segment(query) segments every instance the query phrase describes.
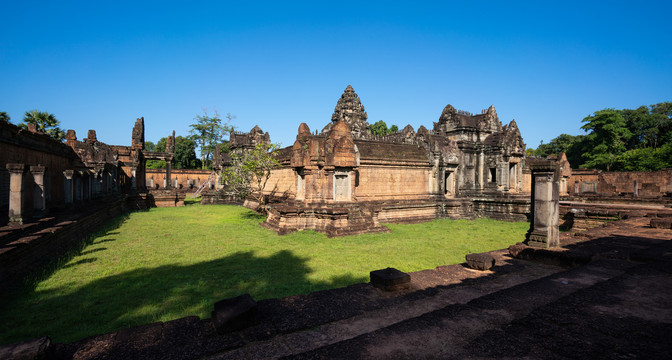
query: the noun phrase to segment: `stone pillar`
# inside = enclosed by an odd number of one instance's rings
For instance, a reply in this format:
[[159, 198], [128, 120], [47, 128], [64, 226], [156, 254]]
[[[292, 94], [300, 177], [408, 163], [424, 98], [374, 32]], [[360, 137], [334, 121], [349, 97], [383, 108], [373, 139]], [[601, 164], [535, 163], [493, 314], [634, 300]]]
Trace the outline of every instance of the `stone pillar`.
[[78, 204], [82, 202], [83, 198], [83, 181], [82, 177], [81, 172], [77, 172], [76, 175], [77, 175], [74, 179], [74, 202]]
[[532, 177], [532, 195], [531, 204], [532, 218], [530, 228], [527, 234], [527, 241], [528, 245], [546, 248], [555, 247], [559, 247], [559, 172], [554, 161], [548, 163], [531, 165]]
[[45, 181], [45, 167], [40, 165], [35, 166], [30, 166], [30, 172], [32, 173], [34, 181], [33, 190], [33, 217], [43, 217], [46, 213], [46, 206]]
[[166, 161], [166, 179], [167, 179], [165, 188], [168, 189], [172, 188], [171, 169], [171, 161]]
[[479, 184], [478, 183], [478, 188], [481, 190], [485, 189], [484, 188], [484, 166], [485, 166], [484, 162], [485, 162], [484, 154], [481, 150], [478, 155], [478, 175], [477, 180]]
[[634, 184], [634, 189], [633, 194], [634, 192], [634, 197], [638, 197], [639, 193], [638, 195], [638, 182], [639, 181], [635, 180], [633, 186]]
[[74, 175], [74, 170], [66, 170], [63, 172], [64, 178], [65, 176], [64, 187], [65, 203], [66, 207], [72, 207], [74, 202], [74, 181], [73, 183]]
[[24, 185], [25, 180], [26, 165], [18, 163], [8, 163], [6, 166], [10, 176], [9, 212], [8, 213], [10, 223], [23, 224], [28, 219], [29, 211], [27, 201], [28, 197]]
[[136, 168], [137, 167], [133, 166], [131, 168], [131, 190], [136, 190], [137, 188], [136, 172]]
[[92, 196], [92, 183], [93, 183], [92, 179], [93, 175], [88, 172], [87, 172], [85, 173], [84, 174], [84, 187], [83, 185], [84, 191], [84, 199], [88, 201], [89, 200], [91, 200]]

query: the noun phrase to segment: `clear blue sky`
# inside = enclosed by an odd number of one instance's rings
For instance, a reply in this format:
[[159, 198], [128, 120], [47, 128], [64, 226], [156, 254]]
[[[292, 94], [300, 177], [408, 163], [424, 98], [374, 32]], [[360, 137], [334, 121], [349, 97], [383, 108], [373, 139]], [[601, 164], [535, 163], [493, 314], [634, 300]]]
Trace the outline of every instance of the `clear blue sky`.
[[129, 145], [135, 118], [145, 116], [146, 139], [155, 142], [175, 129], [178, 135], [186, 135], [194, 117], [206, 109], [235, 115], [234, 127], [247, 131], [257, 124], [285, 147], [292, 145], [301, 121], [314, 130], [326, 125], [343, 90], [350, 83], [363, 101], [371, 123], [381, 119], [391, 124], [431, 127], [447, 104], [476, 114], [494, 103], [503, 124], [515, 118], [529, 148], [563, 133], [580, 134], [581, 118], [603, 108], [630, 108], [672, 100], [672, 4], [668, 1], [606, 2], [557, 2], [537, 1], [525, 3], [470, 1], [426, 3], [420, 2], [242, 2], [111, 2], [31, 1], [4, 1], [0, 34], [0, 111], [6, 111], [17, 124], [26, 110], [37, 109], [54, 113], [65, 129], [75, 129], [81, 140], [89, 129], [95, 129], [99, 140], [110, 144]]

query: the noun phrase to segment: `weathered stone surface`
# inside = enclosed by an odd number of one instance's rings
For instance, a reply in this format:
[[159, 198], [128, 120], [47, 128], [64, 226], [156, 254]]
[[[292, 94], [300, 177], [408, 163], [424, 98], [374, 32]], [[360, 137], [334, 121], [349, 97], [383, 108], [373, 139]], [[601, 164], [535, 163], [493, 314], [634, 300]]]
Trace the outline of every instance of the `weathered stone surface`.
[[25, 341], [0, 347], [0, 359], [7, 360], [34, 360], [49, 359], [51, 354], [52, 346], [51, 339], [48, 337], [41, 337], [34, 339]]
[[474, 254], [468, 254], [465, 256], [467, 264], [470, 268], [483, 271], [488, 270], [495, 265], [495, 259], [491, 254], [487, 253], [476, 253]]
[[370, 280], [372, 285], [386, 291], [395, 291], [409, 288], [411, 279], [410, 275], [397, 269], [387, 267], [389, 268], [372, 271], [370, 273]]
[[235, 331], [240, 330], [252, 324], [257, 313], [257, 304], [249, 294], [244, 294], [237, 297], [222, 300], [214, 304], [215, 309], [212, 313], [212, 320], [218, 333], [223, 334], [229, 333]]
[[650, 225], [652, 228], [671, 229], [672, 227], [672, 218], [667, 217], [669, 218], [655, 218], [650, 220]]

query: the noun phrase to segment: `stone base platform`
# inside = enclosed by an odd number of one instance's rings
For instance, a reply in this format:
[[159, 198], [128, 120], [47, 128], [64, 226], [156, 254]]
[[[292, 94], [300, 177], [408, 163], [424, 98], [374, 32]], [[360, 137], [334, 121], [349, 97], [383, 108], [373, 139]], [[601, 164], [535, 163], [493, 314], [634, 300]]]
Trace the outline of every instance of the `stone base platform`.
[[160, 189], [162, 190], [150, 190], [147, 194], [147, 200], [150, 207], [174, 207], [185, 206], [184, 201], [186, 197], [186, 193], [168, 189], [168, 190]]
[[273, 230], [281, 234], [285, 234], [295, 231], [309, 229], [325, 233], [330, 237], [359, 234], [373, 232], [385, 232], [390, 231], [378, 222], [379, 208], [356, 203], [348, 203], [346, 204], [316, 204], [307, 206], [296, 204], [270, 206], [268, 215], [262, 226]]

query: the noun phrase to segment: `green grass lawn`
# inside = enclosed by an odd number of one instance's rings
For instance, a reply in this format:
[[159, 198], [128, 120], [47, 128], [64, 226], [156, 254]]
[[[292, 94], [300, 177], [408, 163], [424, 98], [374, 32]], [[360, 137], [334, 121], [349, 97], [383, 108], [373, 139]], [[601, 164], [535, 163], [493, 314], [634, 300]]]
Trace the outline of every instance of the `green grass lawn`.
[[304, 231], [282, 236], [259, 226], [263, 218], [242, 207], [194, 205], [180, 208], [155, 208], [145, 212], [134, 212], [114, 220], [104, 229], [92, 237], [84, 248], [33, 287], [15, 296], [8, 306], [0, 310], [0, 345], [47, 334], [56, 342], [67, 342], [144, 323], [169, 320], [191, 315], [209, 318], [215, 301], [249, 292], [256, 300], [300, 294], [367, 281], [371, 270], [392, 267], [408, 272], [463, 262], [465, 254], [499, 249], [523, 240], [528, 224], [503, 222], [486, 219], [471, 221], [436, 220], [431, 222], [409, 225], [389, 224], [390, 232], [333, 238], [311, 231]]

